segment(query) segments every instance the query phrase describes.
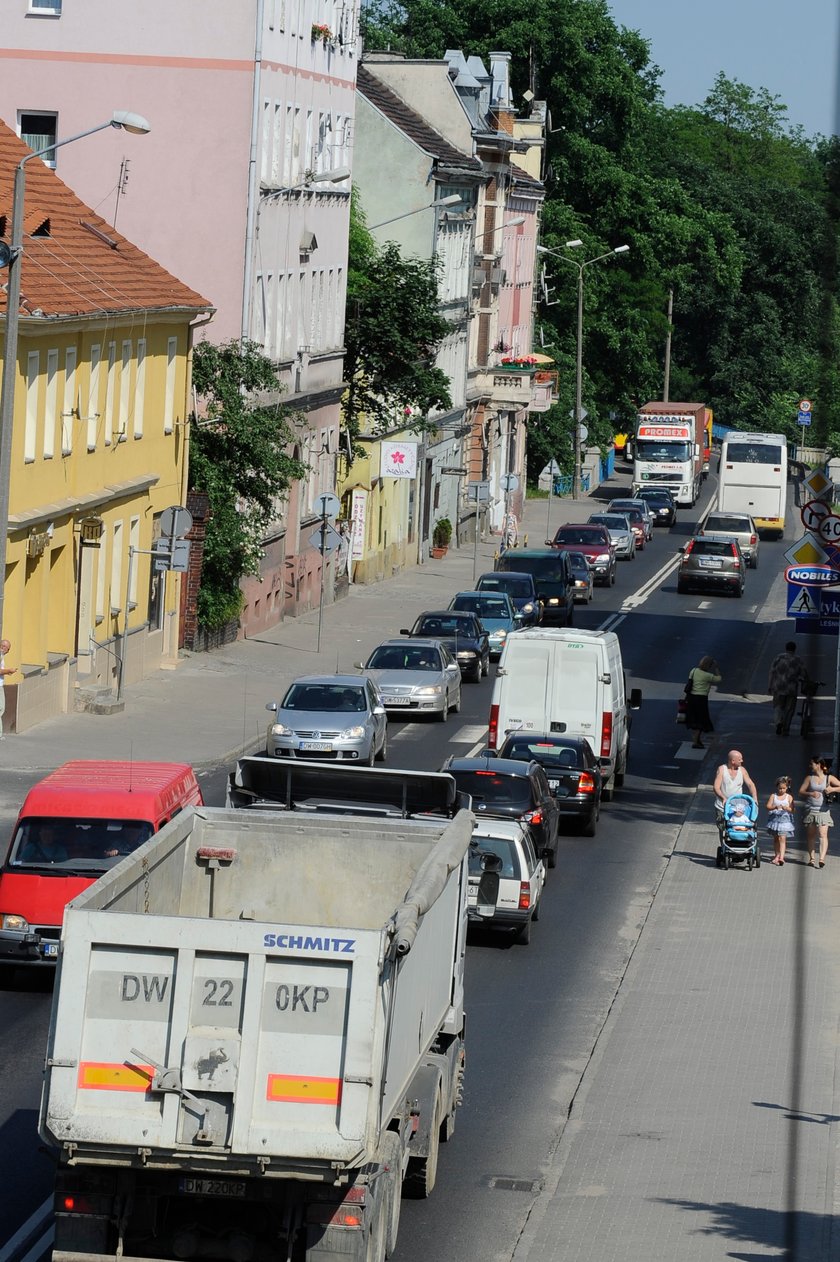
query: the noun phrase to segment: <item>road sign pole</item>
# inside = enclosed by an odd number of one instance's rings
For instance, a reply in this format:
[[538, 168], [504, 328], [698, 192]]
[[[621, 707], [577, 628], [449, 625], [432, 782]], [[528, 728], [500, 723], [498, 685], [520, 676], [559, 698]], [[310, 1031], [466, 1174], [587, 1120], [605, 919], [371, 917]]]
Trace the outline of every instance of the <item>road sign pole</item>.
[[320, 580], [319, 609], [317, 641], [317, 652], [320, 653], [321, 647], [321, 642], [325, 584], [324, 580], [325, 576], [324, 572], [327, 558], [326, 540], [328, 519], [327, 514], [327, 505], [325, 497], [321, 497], [323, 510], [320, 530], [321, 536], [321, 543], [320, 547], [321, 557]]

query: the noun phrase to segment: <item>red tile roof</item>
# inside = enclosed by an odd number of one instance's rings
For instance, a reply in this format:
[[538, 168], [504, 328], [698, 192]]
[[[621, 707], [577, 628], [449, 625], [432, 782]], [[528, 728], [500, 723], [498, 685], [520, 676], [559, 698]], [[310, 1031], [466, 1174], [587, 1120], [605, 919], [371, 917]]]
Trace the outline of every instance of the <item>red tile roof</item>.
[[[212, 308], [212, 303], [181, 282], [116, 231], [81, 200], [38, 158], [26, 164], [23, 254], [21, 276], [21, 314], [30, 315], [37, 311], [47, 316], [72, 316], [183, 308], [195, 314]], [[0, 122], [0, 240], [10, 243], [14, 176], [17, 165], [30, 150], [5, 123]], [[5, 276], [0, 270], [0, 314], [5, 315]]]

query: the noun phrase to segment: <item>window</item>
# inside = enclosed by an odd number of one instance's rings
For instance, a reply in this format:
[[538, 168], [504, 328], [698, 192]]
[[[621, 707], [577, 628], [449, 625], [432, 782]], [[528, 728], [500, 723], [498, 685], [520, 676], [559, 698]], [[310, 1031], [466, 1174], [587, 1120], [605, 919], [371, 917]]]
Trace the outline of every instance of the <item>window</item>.
[[113, 436], [116, 360], [116, 343], [113, 341], [108, 344], [108, 360], [105, 409], [105, 445], [111, 444]]
[[[164, 605], [164, 592], [166, 571], [155, 571], [153, 557], [149, 569], [148, 618], [149, 630], [159, 630], [163, 627]], [[160, 513], [154, 516], [152, 531], [153, 540], [160, 538]]]
[[140, 519], [138, 515], [130, 518], [129, 533], [129, 545], [135, 554], [135, 560], [131, 567], [131, 576], [129, 592], [129, 602], [132, 607], [137, 605], [138, 565], [136, 559], [136, 554], [140, 546]]
[[65, 352], [65, 375], [61, 425], [61, 447], [62, 455], [68, 455], [72, 452], [73, 422], [79, 414], [76, 391], [77, 347], [68, 347]]
[[117, 416], [117, 441], [122, 442], [126, 440], [127, 432], [132, 345], [131, 340], [123, 340], [121, 351], [121, 364], [119, 402], [119, 408]]
[[[57, 139], [57, 116], [56, 112], [21, 111], [19, 115], [19, 135], [23, 142], [36, 153], [55, 144]], [[44, 157], [45, 164], [53, 168], [57, 165], [54, 151]]]
[[39, 377], [40, 373], [40, 352], [29, 352], [27, 362], [27, 384], [26, 407], [24, 442], [24, 459], [27, 464], [35, 460]]
[[45, 410], [44, 421], [43, 446], [43, 459], [52, 459], [54, 455], [57, 400], [58, 349], [51, 349], [47, 353]]
[[108, 541], [107, 526], [103, 533], [98, 553], [96, 599], [96, 617], [99, 622], [104, 618], [105, 608], [105, 591], [106, 557]]
[[111, 577], [110, 604], [112, 612], [117, 612], [122, 608], [121, 601], [122, 551], [123, 521], [115, 521], [113, 529], [113, 537], [111, 561]]
[[167, 356], [165, 394], [164, 425], [164, 434], [172, 434], [174, 425], [175, 393], [176, 361], [178, 342], [177, 337], [169, 337], [167, 344]]
[[31, 14], [47, 16], [60, 16], [62, 8], [62, 0], [30, 0], [30, 6], [29, 10]]
[[87, 412], [87, 451], [92, 451], [96, 450], [97, 428], [100, 387], [101, 345], [92, 343], [90, 350], [90, 369]]
[[137, 344], [137, 360], [135, 380], [134, 401], [133, 432], [135, 440], [143, 437], [144, 427], [145, 393], [146, 351], [146, 338], [140, 338]]

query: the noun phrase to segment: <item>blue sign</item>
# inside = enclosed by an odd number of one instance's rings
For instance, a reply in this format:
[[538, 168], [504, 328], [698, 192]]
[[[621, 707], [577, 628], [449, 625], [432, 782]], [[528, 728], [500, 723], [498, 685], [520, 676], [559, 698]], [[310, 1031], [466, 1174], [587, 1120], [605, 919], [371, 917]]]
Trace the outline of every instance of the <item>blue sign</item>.
[[795, 624], [795, 629], [797, 633], [806, 634], [838, 635], [838, 622], [830, 620], [826, 622], [818, 619], [802, 618], [797, 618]]
[[799, 411], [798, 416], [798, 423], [803, 426], [810, 426], [811, 422], [811, 413], [807, 412]]
[[794, 586], [789, 584], [787, 590], [787, 616], [799, 619], [819, 619], [821, 611], [821, 590], [816, 587]]
[[820, 613], [822, 618], [833, 619], [840, 619], [840, 594], [834, 592], [822, 591], [820, 594]]
[[828, 586], [840, 584], [840, 569], [836, 569], [830, 566], [820, 565], [795, 565], [788, 567], [785, 571], [784, 576], [788, 585], [807, 587]]

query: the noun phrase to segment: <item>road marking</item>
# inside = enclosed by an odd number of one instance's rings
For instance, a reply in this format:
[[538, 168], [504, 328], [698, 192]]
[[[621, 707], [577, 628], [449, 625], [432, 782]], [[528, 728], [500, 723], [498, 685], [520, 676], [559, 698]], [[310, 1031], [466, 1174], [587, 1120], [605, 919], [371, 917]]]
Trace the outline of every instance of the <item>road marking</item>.
[[20, 1262], [38, 1262], [39, 1259], [46, 1256], [51, 1249], [54, 1242], [55, 1227], [51, 1225], [44, 1234], [20, 1260]]
[[678, 568], [680, 559], [677, 555], [670, 559], [648, 580], [633, 593], [624, 599], [621, 606], [621, 612], [629, 612], [643, 604], [652, 593], [659, 588], [664, 580]]
[[35, 1233], [42, 1228], [52, 1213], [53, 1207], [53, 1195], [51, 1194], [33, 1213], [30, 1217], [0, 1249], [0, 1262], [9, 1262], [10, 1258], [17, 1254]]
[[484, 744], [487, 730], [486, 725], [477, 725], [473, 724], [462, 727], [453, 735], [448, 738], [451, 743], [472, 743], [479, 741]]

